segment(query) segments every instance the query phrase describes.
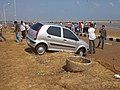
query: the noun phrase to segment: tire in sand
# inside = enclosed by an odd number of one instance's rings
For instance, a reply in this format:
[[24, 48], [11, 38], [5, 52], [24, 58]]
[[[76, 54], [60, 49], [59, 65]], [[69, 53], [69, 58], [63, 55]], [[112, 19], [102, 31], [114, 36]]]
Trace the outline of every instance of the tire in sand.
[[88, 59], [83, 57], [78, 56], [74, 56], [72, 57], [68, 57], [66, 60], [66, 64], [65, 69], [66, 71], [75, 72], [81, 72], [89, 69], [91, 65], [92, 61], [91, 63], [91, 60]]

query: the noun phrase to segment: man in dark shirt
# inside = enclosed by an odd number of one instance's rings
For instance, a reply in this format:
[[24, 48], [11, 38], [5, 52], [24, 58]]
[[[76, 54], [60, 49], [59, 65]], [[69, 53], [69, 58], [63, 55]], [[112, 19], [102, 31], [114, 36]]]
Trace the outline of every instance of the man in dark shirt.
[[20, 31], [19, 26], [17, 22], [18, 21], [14, 21], [15, 29], [14, 31], [16, 36], [16, 42], [20, 42], [21, 38], [20, 37]]
[[101, 29], [99, 31], [100, 35], [99, 38], [99, 42], [97, 46], [98, 48], [102, 42], [102, 44], [101, 48], [102, 50], [104, 46], [104, 42], [107, 36], [105, 28], [105, 25], [102, 25]]

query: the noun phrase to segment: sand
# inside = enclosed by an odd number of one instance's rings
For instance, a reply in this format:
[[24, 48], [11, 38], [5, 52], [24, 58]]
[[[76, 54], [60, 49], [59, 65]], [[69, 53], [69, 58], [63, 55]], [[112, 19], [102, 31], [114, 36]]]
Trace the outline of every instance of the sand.
[[[67, 63], [65, 63], [68, 56], [74, 56], [74, 53], [60, 52], [47, 52], [43, 55], [42, 56], [36, 55], [34, 53], [27, 45], [25, 39], [22, 43], [17, 43], [13, 40], [15, 39], [15, 35], [11, 30], [7, 30], [4, 34], [7, 40], [6, 42], [0, 42], [0, 90], [120, 90], [120, 80], [114, 78], [114, 74], [119, 73], [120, 71], [120, 46], [120, 42], [115, 42], [107, 40], [105, 46], [104, 50], [99, 49], [101, 48], [96, 49], [96, 54], [90, 55], [92, 54], [87, 54], [87, 56], [86, 57], [91, 59], [93, 63], [92, 62], [92, 67], [86, 71], [82, 72], [72, 73], [74, 72], [68, 72], [63, 69], [63, 67]], [[120, 32], [120, 31], [109, 30], [108, 33], [111, 37], [112, 36], [118, 37]], [[87, 43], [88, 41], [87, 37], [82, 37]], [[96, 45], [98, 42], [98, 40], [96, 40]]]

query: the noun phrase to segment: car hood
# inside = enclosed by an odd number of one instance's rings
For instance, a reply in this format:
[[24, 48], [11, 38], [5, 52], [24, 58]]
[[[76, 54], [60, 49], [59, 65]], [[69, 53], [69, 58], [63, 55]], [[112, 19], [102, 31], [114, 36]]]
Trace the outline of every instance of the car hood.
[[87, 48], [90, 46], [83, 40], [81, 38], [78, 42], [79, 44], [83, 45]]

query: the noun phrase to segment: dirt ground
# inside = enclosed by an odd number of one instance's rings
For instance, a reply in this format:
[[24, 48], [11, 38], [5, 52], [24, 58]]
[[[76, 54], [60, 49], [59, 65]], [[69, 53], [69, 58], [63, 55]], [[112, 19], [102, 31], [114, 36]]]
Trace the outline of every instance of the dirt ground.
[[[99, 48], [96, 49], [96, 54], [87, 54], [87, 56], [86, 57], [91, 59], [92, 61], [92, 67], [87, 70], [88, 71], [74, 73], [72, 72], [68, 72], [63, 69], [63, 66], [65, 66], [67, 57], [72, 56], [74, 56], [74, 53], [60, 52], [47, 52], [43, 55], [39, 56], [40, 55], [35, 55], [32, 51], [27, 45], [25, 39], [24, 41], [20, 43], [16, 43], [15, 40], [15, 36], [13, 32], [9, 31], [8, 31], [4, 34], [7, 39], [8, 40], [5, 42], [0, 42], [0, 90], [120, 90], [120, 79], [115, 79], [114, 76], [115, 73], [120, 73], [120, 47], [120, 43], [106, 40], [106, 42], [104, 50], [102, 50]], [[88, 42], [87, 37], [80, 37], [82, 38], [87, 42]], [[119, 37], [120, 34], [118, 33], [117, 33]], [[97, 44], [98, 40], [96, 40]]]

